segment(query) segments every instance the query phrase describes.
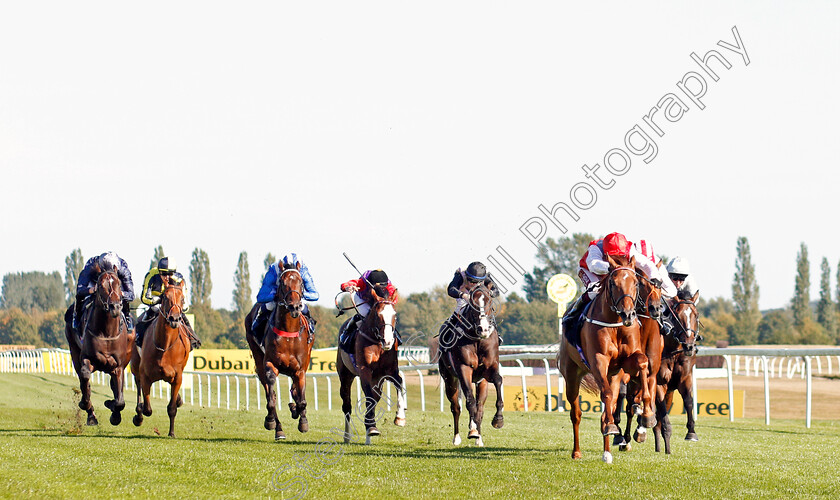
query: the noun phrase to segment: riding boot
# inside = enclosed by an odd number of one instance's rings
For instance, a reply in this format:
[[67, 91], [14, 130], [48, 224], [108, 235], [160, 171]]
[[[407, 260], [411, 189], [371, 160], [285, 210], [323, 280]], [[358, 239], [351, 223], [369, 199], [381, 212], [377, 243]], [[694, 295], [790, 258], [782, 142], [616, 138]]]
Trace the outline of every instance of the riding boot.
[[134, 330], [134, 322], [132, 316], [131, 317], [130, 305], [129, 301], [123, 299], [122, 311], [125, 318], [126, 326], [128, 331]]
[[75, 333], [80, 336], [80, 326], [83, 308], [84, 308], [84, 301], [82, 295], [77, 295], [74, 305], [74, 311], [72, 323], [72, 328]]
[[194, 330], [189, 321], [188, 317], [184, 314], [182, 314], [181, 319], [185, 324], [188, 336], [190, 342], [191, 350], [196, 350], [201, 346], [201, 342], [198, 338]]
[[563, 331], [572, 333], [576, 325], [579, 317], [585, 307], [590, 301], [588, 292], [585, 290], [563, 317], [562, 321]]
[[268, 319], [268, 312], [266, 308], [265, 304], [261, 304], [258, 309], [257, 314], [252, 323], [252, 327], [251, 328], [252, 334], [259, 344], [262, 345], [263, 342], [264, 332], [263, 330]]
[[361, 323], [362, 319], [360, 315], [356, 314], [340, 337], [339, 341], [341, 345], [346, 345], [353, 336], [358, 329]]

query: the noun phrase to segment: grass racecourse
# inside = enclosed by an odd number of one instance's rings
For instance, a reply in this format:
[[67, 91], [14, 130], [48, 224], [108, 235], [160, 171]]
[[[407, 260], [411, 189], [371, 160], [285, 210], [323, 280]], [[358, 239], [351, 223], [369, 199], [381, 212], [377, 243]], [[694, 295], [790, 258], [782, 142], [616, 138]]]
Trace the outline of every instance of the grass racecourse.
[[163, 400], [153, 399], [154, 414], [138, 429], [132, 425], [134, 394], [129, 390], [122, 425], [111, 427], [103, 402], [107, 396], [103, 386], [95, 385], [94, 403], [101, 425], [87, 428], [74, 400], [75, 378], [46, 374], [0, 374], [0, 496], [7, 498], [133, 497], [242, 498], [448, 498], [459, 496], [474, 498], [840, 498], [840, 421], [832, 415], [816, 415], [810, 430], [802, 420], [775, 419], [766, 427], [763, 418], [738, 419], [734, 424], [723, 418], [704, 418], [698, 423], [699, 443], [684, 442], [684, 418], [674, 417], [673, 455], [655, 454], [652, 440], [622, 454], [614, 449], [614, 464], [602, 464], [598, 419], [585, 416], [582, 425], [583, 460], [571, 461], [572, 434], [568, 414], [506, 413], [504, 429], [491, 429], [488, 416], [484, 431], [485, 448], [451, 445], [451, 415], [434, 410], [421, 413], [418, 402], [409, 398], [408, 427], [393, 426], [393, 412], [387, 413], [372, 446], [340, 442], [342, 417], [338, 409], [310, 411], [310, 433], [298, 433], [285, 408], [280, 417], [289, 438], [275, 444], [272, 432], [262, 429], [264, 411], [235, 411], [186, 405], [180, 409], [176, 423], [177, 440], [166, 437], [168, 421]]

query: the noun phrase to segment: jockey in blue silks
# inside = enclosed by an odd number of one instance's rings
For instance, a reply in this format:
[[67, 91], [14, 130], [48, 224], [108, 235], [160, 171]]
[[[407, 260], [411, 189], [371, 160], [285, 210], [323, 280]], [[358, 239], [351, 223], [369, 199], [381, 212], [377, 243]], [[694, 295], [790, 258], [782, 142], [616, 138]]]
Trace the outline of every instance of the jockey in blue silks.
[[[297, 257], [296, 253], [292, 253], [271, 265], [263, 280], [261, 287], [257, 295], [257, 301], [260, 306], [252, 324], [252, 332], [262, 344], [263, 330], [270, 313], [276, 306], [275, 298], [280, 284], [279, 280], [285, 266], [296, 266], [299, 262], [301, 266], [299, 271], [304, 285], [303, 300], [313, 302], [319, 300], [319, 295], [312, 277], [306, 264]], [[302, 313], [307, 316], [310, 332], [314, 336], [315, 326], [315, 320], [311, 318], [308, 305], [304, 304]]]
[[116, 272], [121, 283], [122, 299], [122, 309], [129, 332], [134, 327], [130, 311], [129, 303], [134, 299], [134, 291], [132, 277], [126, 261], [113, 252], [109, 251], [98, 256], [92, 257], [87, 261], [77, 280], [76, 294], [72, 327], [75, 332], [80, 335], [79, 330], [83, 307], [89, 300], [95, 289], [96, 281], [101, 273], [105, 271], [111, 271]]

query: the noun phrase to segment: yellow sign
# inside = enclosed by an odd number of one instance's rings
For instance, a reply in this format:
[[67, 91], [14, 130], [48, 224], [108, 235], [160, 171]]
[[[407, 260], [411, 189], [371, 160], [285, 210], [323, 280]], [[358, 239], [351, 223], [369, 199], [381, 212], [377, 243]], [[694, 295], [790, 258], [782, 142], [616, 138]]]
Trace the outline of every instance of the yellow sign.
[[[703, 417], [717, 416], [722, 417], [729, 417], [729, 411], [728, 390], [698, 390], [697, 398], [698, 416]], [[603, 407], [599, 395], [581, 391], [578, 399], [580, 403], [582, 412], [603, 413]], [[733, 396], [735, 417], [743, 419], [745, 390], [735, 390]], [[685, 414], [683, 401], [679, 393], [675, 391], [672, 406], [669, 410], [669, 415]], [[570, 405], [563, 394], [562, 407], [566, 411], [570, 410]], [[543, 394], [546, 388], [542, 388]], [[529, 400], [529, 410], [531, 410]]]
[[[190, 354], [191, 361], [188, 361], [187, 370], [207, 372], [255, 374], [257, 368], [250, 350], [246, 349], [198, 349]], [[312, 350], [308, 369], [308, 373], [336, 373], [336, 348]]]
[[556, 274], [548, 282], [546, 287], [549, 298], [553, 301], [558, 304], [558, 316], [562, 317], [567, 305], [575, 296], [577, 292], [577, 286], [574, 280], [571, 276], [564, 274]]
[[[548, 398], [546, 387], [542, 386], [527, 387], [528, 412], [545, 411], [549, 406], [553, 412], [557, 410], [558, 398], [557, 393]], [[504, 387], [504, 411], [524, 411], [524, 402], [523, 392], [521, 386], [505, 386]]]

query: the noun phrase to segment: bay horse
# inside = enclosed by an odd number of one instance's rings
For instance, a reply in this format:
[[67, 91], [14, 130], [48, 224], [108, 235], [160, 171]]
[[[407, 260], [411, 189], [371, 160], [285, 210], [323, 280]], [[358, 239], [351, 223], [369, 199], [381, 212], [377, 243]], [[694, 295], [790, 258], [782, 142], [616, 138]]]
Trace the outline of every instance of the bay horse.
[[[361, 324], [353, 342], [353, 357], [341, 348], [337, 349], [337, 370], [340, 381], [340, 393], [345, 424], [344, 442], [348, 444], [353, 436], [351, 418], [352, 408], [351, 395], [352, 381], [359, 376], [365, 398], [365, 444], [369, 446], [372, 437], [381, 435], [376, 425], [375, 408], [381, 397], [385, 382], [389, 381], [396, 387], [398, 395], [397, 410], [394, 425], [405, 426], [406, 395], [398, 367], [398, 353], [399, 341], [396, 334], [396, 322], [397, 318], [395, 306], [398, 294], [389, 295], [386, 287], [378, 286], [371, 290], [371, 295], [374, 301], [367, 315]], [[350, 317], [345, 324], [356, 320]]]
[[152, 416], [152, 410], [150, 400], [151, 386], [154, 382], [162, 380], [170, 384], [171, 388], [167, 411], [170, 421], [169, 436], [175, 438], [174, 425], [177, 410], [183, 403], [180, 394], [183, 372], [188, 360], [191, 349], [186, 326], [181, 320], [185, 301], [183, 285], [171, 283], [167, 276], [161, 276], [163, 280], [163, 289], [159, 315], [149, 327], [151, 333], [145, 336], [142, 347], [135, 350], [131, 360], [131, 368], [137, 387], [137, 397], [136, 414], [133, 420], [134, 426], [141, 426], [144, 416]]
[[[496, 412], [492, 422], [493, 427], [499, 429], [505, 424], [502, 413], [504, 407], [502, 384], [503, 380], [499, 368], [499, 339], [494, 322], [494, 311], [491, 293], [481, 282], [469, 291], [469, 300], [463, 316], [456, 316], [444, 326], [440, 342], [439, 371], [444, 380], [446, 393], [454, 420], [454, 432], [453, 445], [460, 445], [459, 420], [461, 409], [458, 391], [463, 391], [470, 420], [468, 438], [475, 439], [478, 447], [484, 446], [481, 431], [485, 402], [488, 395], [488, 381], [492, 382], [496, 391]], [[471, 385], [475, 384], [475, 394]]]
[[592, 375], [594, 389], [599, 391], [603, 407], [601, 422], [601, 432], [603, 436], [603, 450], [602, 461], [612, 463], [609, 436], [621, 433], [613, 418], [620, 382], [624, 372], [639, 381], [642, 388], [642, 411], [640, 422], [646, 427], [650, 428], [656, 425], [651, 396], [646, 384], [640, 383], [649, 376], [649, 364], [640, 341], [640, 328], [636, 316], [635, 305], [638, 294], [638, 282], [635, 267], [635, 258], [606, 256], [610, 272], [601, 282], [601, 288], [586, 314], [585, 321], [581, 327], [580, 350], [569, 342], [565, 335], [561, 339], [557, 362], [558, 367], [566, 382], [566, 396], [571, 406], [570, 417], [573, 426], [574, 440], [572, 459], [581, 458], [579, 431], [581, 410], [578, 398], [582, 379], [587, 372]]
[[[647, 278], [642, 271], [637, 269], [637, 274], [640, 284], [640, 292], [636, 306], [636, 311], [640, 324], [640, 340], [649, 363], [649, 374], [645, 382], [651, 395], [656, 395], [657, 379], [661, 362], [664, 342], [660, 333], [659, 319], [663, 308], [661, 283]], [[626, 412], [627, 416], [627, 423], [624, 434], [617, 434], [613, 441], [613, 445], [618, 445], [620, 451], [627, 451], [631, 450], [630, 439], [630, 431], [632, 424], [632, 416], [641, 414], [640, 386], [625, 373], [620, 389], [614, 415], [615, 424], [619, 425], [621, 421], [621, 413], [625, 398], [627, 398]], [[640, 425], [633, 436], [634, 440], [641, 443], [646, 440], [647, 428]], [[662, 261], [657, 262], [657, 268], [661, 267]]]
[[[290, 410], [292, 419], [299, 419], [298, 428], [299, 432], [304, 433], [310, 431], [306, 411], [307, 403], [305, 397], [306, 375], [310, 362], [310, 358], [314, 339], [303, 311], [303, 280], [300, 273], [301, 263], [294, 264], [286, 264], [278, 277], [279, 283], [275, 301], [275, 306], [266, 324], [264, 332], [252, 332], [252, 322], [261, 304], [256, 304], [245, 318], [246, 339], [255, 360], [256, 373], [265, 390], [267, 414], [264, 421], [264, 428], [275, 431], [275, 441], [287, 438], [277, 415], [277, 395], [274, 388], [279, 373], [292, 378]], [[259, 345], [256, 335], [263, 335], [264, 348]]]
[[673, 403], [673, 391], [678, 390], [683, 400], [684, 409], [687, 416], [687, 433], [684, 440], [691, 441], [700, 440], [695, 431], [695, 423], [692, 373], [696, 362], [697, 344], [702, 338], [699, 334], [699, 317], [696, 305], [699, 295], [698, 290], [693, 297], [681, 291], [673, 304], [668, 304], [667, 312], [673, 316], [675, 326], [670, 335], [666, 337], [663, 358], [658, 375], [658, 382], [656, 404], [658, 424], [654, 427], [655, 447], [656, 452], [661, 452], [659, 438], [663, 438], [666, 455], [671, 453], [670, 440], [672, 429], [668, 415]]
[[65, 335], [68, 341], [74, 366], [79, 378], [81, 393], [79, 407], [87, 412], [87, 425], [99, 425], [90, 399], [91, 395], [90, 381], [91, 374], [97, 370], [109, 374], [113, 399], [105, 401], [105, 407], [111, 410], [110, 423], [116, 426], [121, 422], [121, 411], [125, 408], [124, 393], [124, 371], [130, 360], [133, 352], [135, 335], [133, 330], [129, 331], [122, 313], [122, 297], [121, 282], [116, 272], [104, 271], [99, 274], [95, 284], [93, 304], [88, 309], [83, 311], [79, 326], [82, 332], [81, 341], [72, 328], [72, 322], [74, 305], [70, 305], [65, 315]]

